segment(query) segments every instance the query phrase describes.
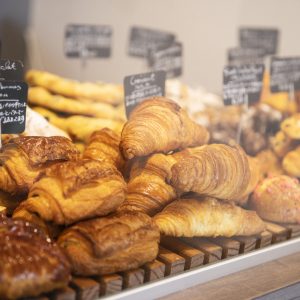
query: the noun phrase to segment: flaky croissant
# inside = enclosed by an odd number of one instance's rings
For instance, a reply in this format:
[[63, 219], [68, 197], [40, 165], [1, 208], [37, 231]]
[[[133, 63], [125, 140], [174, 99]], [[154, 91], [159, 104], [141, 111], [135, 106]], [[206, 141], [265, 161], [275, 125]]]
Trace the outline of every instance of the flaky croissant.
[[267, 220], [275, 222], [284, 223], [296, 223], [300, 224], [300, 184], [298, 180], [284, 175], [274, 176], [276, 177], [267, 178], [258, 185], [255, 190], [251, 197], [250, 203], [250, 207], [256, 211], [260, 217]]
[[0, 154], [0, 189], [1, 189], [12, 194], [24, 194], [28, 193], [29, 189], [38, 176], [47, 168], [55, 163], [74, 159], [78, 158], [79, 154], [76, 148], [68, 138], [58, 137], [20, 137], [9, 140], [9, 142], [4, 145]]
[[182, 159], [172, 167], [172, 171], [171, 184], [181, 192], [195, 192], [199, 194], [231, 201], [237, 201], [251, 191], [249, 185], [254, 189], [255, 178], [251, 178], [251, 174], [247, 156], [243, 150], [239, 146], [232, 147], [220, 144], [212, 144], [199, 147], [197, 151]]
[[123, 91], [122, 87], [110, 84], [99, 84], [86, 82], [82, 83], [72, 80], [68, 79], [46, 72], [35, 70], [29, 70], [26, 75], [26, 80], [30, 85], [42, 87], [54, 93], [63, 95], [68, 97], [75, 98], [79, 98], [88, 99], [100, 102], [116, 105], [122, 102], [123, 96]]
[[113, 164], [118, 170], [122, 171], [124, 167], [124, 160], [122, 156], [119, 148], [120, 140], [120, 136], [115, 133], [111, 130], [105, 127], [104, 129], [94, 132], [91, 136], [85, 149], [83, 153], [83, 157], [85, 158], [97, 160], [101, 162], [107, 162]]
[[70, 266], [66, 258], [57, 245], [52, 243], [39, 228], [27, 222], [20, 220], [4, 219], [0, 217], [0, 299], [14, 299], [22, 297], [30, 297], [37, 296], [42, 293], [51, 291], [55, 289], [66, 287], [70, 278]]
[[125, 158], [130, 159], [134, 157], [146, 156], [153, 153], [162, 152], [167, 153], [172, 150], [181, 149], [197, 146], [207, 143], [209, 139], [209, 133], [205, 128], [197, 124], [190, 119], [185, 111], [177, 104], [171, 100], [161, 97], [154, 97], [139, 104], [133, 111], [130, 116], [129, 120], [124, 126], [122, 133], [121, 142], [120, 146]]
[[64, 250], [71, 263], [74, 274], [86, 276], [93, 275], [100, 275], [129, 270], [140, 266], [147, 262], [154, 260], [157, 256], [159, 239], [160, 237], [158, 229], [153, 223], [150, 217], [141, 213], [126, 212], [119, 215], [95, 219], [79, 223], [69, 228], [59, 237], [58, 242], [59, 246]]
[[211, 237], [221, 236], [230, 237], [235, 235], [244, 236], [249, 236], [257, 234], [265, 230], [265, 224], [254, 211], [248, 211], [241, 208], [230, 203], [223, 202], [210, 197], [204, 197], [202, 198], [189, 198], [176, 200], [170, 204], [161, 212], [154, 217], [154, 222], [159, 227], [161, 234], [179, 237], [196, 237], [194, 236]]
[[34, 184], [31, 189], [27, 200], [21, 203], [14, 213], [14, 218], [20, 217], [23, 218], [31, 214], [35, 214], [45, 221], [63, 225], [73, 223], [80, 220], [98, 216], [104, 216], [116, 210], [124, 200], [126, 188], [126, 185], [120, 172], [114, 167], [104, 162], [100, 162], [93, 160], [79, 160], [63, 163], [55, 166], [46, 171], [46, 175]]

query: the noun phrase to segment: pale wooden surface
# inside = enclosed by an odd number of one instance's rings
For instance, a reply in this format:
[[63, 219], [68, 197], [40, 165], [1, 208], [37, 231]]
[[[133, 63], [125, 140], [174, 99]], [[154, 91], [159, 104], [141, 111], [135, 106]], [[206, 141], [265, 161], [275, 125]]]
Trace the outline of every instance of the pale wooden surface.
[[273, 291], [300, 281], [300, 251], [298, 253], [275, 260], [271, 262], [236, 273], [219, 279], [178, 292], [162, 298], [160, 300], [179, 300], [194, 299], [235, 300], [252, 299], [264, 295]]

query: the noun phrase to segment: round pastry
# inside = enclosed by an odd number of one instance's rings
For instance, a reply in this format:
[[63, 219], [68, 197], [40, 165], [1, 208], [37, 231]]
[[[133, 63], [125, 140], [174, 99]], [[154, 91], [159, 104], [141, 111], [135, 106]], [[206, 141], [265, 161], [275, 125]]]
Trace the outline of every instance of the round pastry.
[[64, 255], [56, 244], [51, 243], [50, 239], [38, 228], [30, 223], [19, 220], [14, 220], [6, 218], [0, 218], [0, 299], [13, 299], [21, 297], [31, 297], [36, 296], [42, 293], [51, 291], [57, 288], [61, 288], [67, 285], [70, 278], [70, 266]]

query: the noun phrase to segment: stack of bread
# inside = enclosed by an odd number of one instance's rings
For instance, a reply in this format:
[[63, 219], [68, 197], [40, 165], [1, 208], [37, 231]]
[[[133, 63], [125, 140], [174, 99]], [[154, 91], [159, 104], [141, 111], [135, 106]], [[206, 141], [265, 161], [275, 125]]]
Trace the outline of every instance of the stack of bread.
[[255, 159], [248, 157], [239, 145], [233, 147], [221, 144], [208, 144], [209, 134], [207, 130], [190, 119], [185, 111], [176, 103], [165, 98], [153, 98], [143, 102], [134, 109], [120, 134], [107, 128], [96, 131], [89, 138], [82, 155], [67, 137], [17, 137], [5, 143], [0, 154], [0, 180], [1, 198], [12, 217], [1, 216], [0, 221], [1, 250], [0, 261], [3, 270], [0, 274], [0, 298], [10, 298], [34, 296], [67, 285], [71, 274], [83, 276], [110, 274], [136, 268], [156, 258], [161, 235], [187, 237], [246, 236], [258, 234], [265, 229], [265, 224], [256, 213], [238, 206], [245, 203], [261, 177]]

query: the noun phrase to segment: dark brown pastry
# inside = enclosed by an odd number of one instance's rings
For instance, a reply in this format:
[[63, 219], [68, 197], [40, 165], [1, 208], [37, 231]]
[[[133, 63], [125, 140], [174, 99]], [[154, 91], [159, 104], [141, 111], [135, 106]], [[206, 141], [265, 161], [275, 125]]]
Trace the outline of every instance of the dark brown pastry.
[[58, 162], [61, 162], [78, 158], [79, 152], [69, 139], [60, 136], [50, 137], [29, 137], [25, 136], [12, 139], [4, 145], [0, 154], [0, 189], [1, 189], [12, 194], [27, 194], [33, 183], [42, 172], [50, 166]]
[[155, 259], [158, 253], [159, 231], [149, 216], [138, 212], [124, 212], [121, 214], [103, 218], [99, 218], [79, 223], [67, 229], [58, 239], [58, 244], [64, 251], [70, 260], [74, 274], [86, 276], [108, 274], [133, 269]]
[[57, 288], [61, 288], [67, 285], [70, 278], [70, 267], [66, 258], [57, 245], [52, 243], [40, 229], [27, 222], [20, 220], [15, 220], [4, 218], [0, 218], [0, 299], [15, 299], [21, 297], [31, 297], [36, 296], [44, 292], [48, 292]]

